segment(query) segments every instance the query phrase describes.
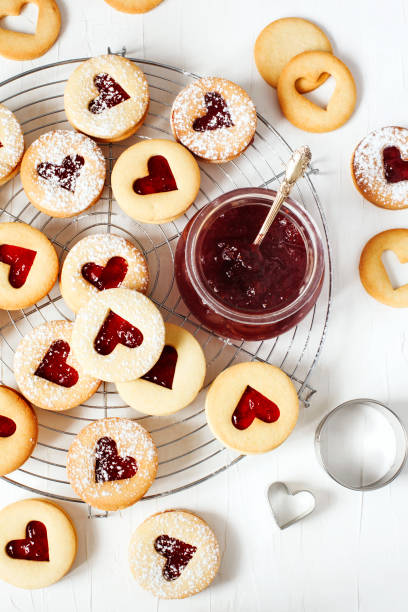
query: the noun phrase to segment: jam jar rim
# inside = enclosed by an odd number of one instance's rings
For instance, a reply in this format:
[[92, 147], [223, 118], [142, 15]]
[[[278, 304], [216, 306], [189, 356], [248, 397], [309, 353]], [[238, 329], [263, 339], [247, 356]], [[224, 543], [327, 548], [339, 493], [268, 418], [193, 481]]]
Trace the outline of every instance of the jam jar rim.
[[[323, 243], [320, 231], [316, 223], [308, 211], [296, 201], [288, 197], [284, 201], [282, 208], [287, 210], [294, 219], [295, 223], [304, 227], [311, 242], [315, 256], [311, 273], [307, 283], [297, 298], [279, 310], [263, 313], [254, 313], [235, 310], [216, 300], [201, 281], [194, 256], [198, 236], [208, 219], [221, 208], [231, 204], [244, 197], [254, 197], [254, 203], [259, 203], [259, 195], [272, 203], [276, 194], [274, 190], [263, 188], [240, 188], [225, 193], [206, 204], [193, 218], [186, 237], [185, 252], [186, 271], [189, 279], [197, 294], [203, 299], [203, 295], [209, 307], [221, 316], [227, 317], [235, 322], [247, 325], [268, 325], [276, 323], [293, 315], [312, 299], [324, 276], [325, 266]], [[241, 205], [250, 203], [246, 202]]]

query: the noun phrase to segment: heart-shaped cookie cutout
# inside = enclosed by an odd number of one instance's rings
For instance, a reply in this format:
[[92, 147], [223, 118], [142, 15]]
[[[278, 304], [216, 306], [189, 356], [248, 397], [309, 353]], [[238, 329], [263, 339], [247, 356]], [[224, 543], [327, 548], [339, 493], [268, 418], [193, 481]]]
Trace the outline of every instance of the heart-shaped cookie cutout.
[[383, 154], [384, 175], [387, 183], [395, 183], [408, 180], [408, 160], [404, 160], [402, 159], [400, 150], [395, 146], [384, 147]]
[[76, 183], [78, 178], [85, 163], [85, 159], [79, 155], [71, 155], [65, 157], [60, 165], [47, 162], [40, 163], [37, 167], [37, 172], [39, 176], [72, 193], [75, 193]]
[[163, 576], [166, 581], [174, 581], [179, 577], [194, 555], [197, 549], [196, 547], [176, 538], [164, 534], [157, 537], [154, 543], [154, 548], [158, 553], [167, 559], [162, 571]]
[[140, 330], [118, 315], [110, 310], [101, 327], [94, 341], [94, 348], [97, 353], [104, 356], [111, 354], [118, 344], [120, 344], [128, 348], [132, 349], [141, 345], [143, 341], [143, 335]]
[[16, 424], [14, 420], [10, 418], [3, 415], [0, 415], [0, 438], [7, 438], [11, 436], [15, 433], [16, 429]]
[[0, 262], [10, 266], [8, 279], [11, 286], [15, 289], [21, 288], [25, 283], [32, 266], [37, 253], [36, 251], [35, 251], [14, 245], [2, 244], [0, 247]]
[[7, 543], [5, 549], [7, 555], [14, 559], [33, 561], [49, 561], [49, 550], [47, 532], [45, 525], [39, 521], [30, 521], [26, 526], [26, 536], [24, 539], [12, 540]]
[[94, 84], [100, 95], [91, 101], [88, 106], [89, 111], [94, 114], [100, 114], [106, 110], [114, 107], [130, 98], [130, 96], [108, 73], [99, 73], [94, 78]]
[[119, 456], [117, 449], [117, 444], [112, 438], [105, 436], [97, 441], [95, 449], [95, 482], [98, 483], [121, 480], [131, 478], [136, 474], [138, 468], [136, 460], [130, 456]]
[[178, 359], [178, 355], [177, 350], [172, 346], [166, 344], [159, 359], [150, 371], [140, 378], [168, 389], [172, 391], [175, 372]]
[[248, 385], [241, 397], [232, 415], [232, 422], [235, 428], [239, 430], [246, 430], [253, 422], [257, 418], [266, 423], [272, 423], [277, 421], [280, 415], [280, 411], [277, 405], [268, 398], [255, 389]]
[[408, 262], [401, 262], [397, 255], [394, 251], [387, 249], [382, 254], [381, 258], [388, 277], [393, 288], [395, 290], [408, 285]]
[[167, 159], [164, 156], [156, 155], [149, 158], [147, 165], [148, 175], [144, 177], [136, 179], [133, 184], [133, 190], [140, 195], [146, 195], [166, 192], [178, 190], [177, 184]]
[[285, 483], [281, 482], [273, 482], [268, 489], [267, 494], [272, 513], [276, 523], [280, 529], [284, 529], [301, 520], [313, 512], [316, 504], [314, 494], [307, 490], [298, 491], [291, 493]]
[[35, 375], [40, 377], [53, 383], [66, 388], [71, 388], [78, 382], [79, 376], [77, 371], [66, 362], [71, 349], [68, 343], [63, 340], [57, 340], [53, 342], [34, 373]]
[[215, 92], [207, 92], [204, 97], [204, 102], [207, 110], [206, 114], [195, 119], [192, 126], [194, 131], [200, 132], [216, 130], [222, 128], [228, 128], [234, 126], [228, 106], [225, 100], [219, 93], [214, 91]]
[[128, 269], [128, 263], [123, 257], [115, 256], [109, 260], [105, 266], [100, 266], [93, 262], [88, 262], [82, 266], [81, 273], [84, 279], [95, 287], [100, 291], [119, 287], [126, 276]]

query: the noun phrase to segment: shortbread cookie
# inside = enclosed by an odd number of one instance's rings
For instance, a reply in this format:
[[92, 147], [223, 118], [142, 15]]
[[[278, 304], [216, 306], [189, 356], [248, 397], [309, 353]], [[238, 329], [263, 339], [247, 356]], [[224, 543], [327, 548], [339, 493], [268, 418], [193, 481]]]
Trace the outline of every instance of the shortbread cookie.
[[21, 167], [21, 178], [24, 190], [31, 203], [42, 212], [54, 217], [71, 217], [82, 212], [94, 204], [100, 197], [103, 191], [106, 172], [105, 161], [101, 150], [91, 139], [84, 135], [70, 130], [55, 130], [41, 135], [28, 149], [24, 155]]
[[29, 458], [37, 442], [38, 430], [37, 418], [35, 412], [23, 398], [20, 394], [9, 388], [4, 386], [0, 386], [0, 477], [17, 469]]
[[0, 309], [15, 310], [30, 306], [41, 300], [51, 290], [57, 279], [59, 267], [58, 257], [53, 246], [44, 234], [38, 230], [26, 224], [17, 222], [0, 223]]
[[126, 13], [134, 14], [139, 13], [143, 13], [147, 12], [151, 10], [160, 4], [164, 0], [105, 0], [105, 2], [117, 10]]
[[[301, 18], [282, 18], [271, 23], [263, 29], [256, 40], [254, 52], [255, 60], [258, 70], [265, 81], [276, 89], [280, 74], [287, 63], [295, 56], [306, 51], [319, 51], [332, 52], [332, 47], [330, 41], [321, 29], [311, 22]], [[330, 74], [322, 73], [314, 81], [307, 78], [300, 78], [296, 84], [297, 90], [302, 93], [311, 91], [318, 87], [327, 80]]]
[[3, 508], [0, 512], [0, 579], [5, 581], [17, 587], [28, 589], [37, 589], [46, 587], [60, 580], [70, 569], [75, 559], [77, 550], [77, 537], [74, 525], [66, 512], [56, 504], [47, 500], [35, 498], [22, 500]]
[[134, 63], [120, 56], [114, 55], [105, 55], [92, 58], [80, 64], [69, 78], [65, 89], [64, 102], [66, 115], [73, 127], [84, 133], [104, 141], [119, 141], [129, 137], [138, 130], [147, 115], [149, 104], [149, 93], [147, 80], [141, 69]]
[[76, 494], [87, 503], [96, 508], [108, 511], [126, 508], [139, 500], [151, 486], [156, 476], [158, 461], [156, 447], [149, 433], [136, 421], [114, 417], [101, 419], [90, 424], [81, 430], [70, 446], [67, 457], [67, 476]]
[[19, 172], [20, 164], [24, 151], [24, 139], [22, 130], [19, 122], [13, 113], [8, 109], [4, 105], [0, 104], [0, 185], [5, 184]]
[[91, 298], [87, 304], [80, 310], [75, 321], [72, 339], [73, 351], [84, 369], [88, 374], [110, 382], [121, 382], [134, 380], [147, 373], [158, 360], [164, 347], [165, 331], [162, 316], [152, 301], [141, 293], [124, 288], [106, 290]]
[[74, 323], [67, 321], [49, 321], [34, 329], [22, 339], [17, 348], [14, 359], [14, 374], [18, 385], [23, 395], [36, 406], [53, 411], [63, 411], [77, 406], [84, 402], [94, 394], [100, 385], [100, 380], [87, 375], [73, 351], [71, 337]]
[[351, 164], [352, 177], [356, 187], [366, 200], [380, 207], [392, 210], [408, 208], [408, 129], [394, 126], [389, 126], [374, 130], [359, 143], [354, 152]]
[[[15, 31], [0, 27], [0, 55], [13, 60], [30, 60], [41, 56], [47, 52], [53, 45], [57, 39], [60, 31], [61, 23], [61, 18], [58, 6], [55, 0], [29, 0], [38, 6], [38, 15], [35, 34], [29, 34]], [[24, 6], [28, 3], [27, 0], [2, 0], [0, 7], [0, 20], [8, 16], [15, 16], [19, 15]]]
[[112, 187], [115, 198], [125, 213], [138, 221], [146, 223], [164, 223], [174, 220], [185, 212], [195, 200], [200, 187], [200, 173], [198, 165], [194, 158], [185, 147], [168, 140], [158, 139], [151, 139], [142, 141], [125, 150], [117, 160], [112, 173]]
[[[303, 130], [311, 132], [326, 132], [334, 130], [343, 125], [350, 117], [354, 110], [356, 102], [356, 87], [352, 74], [346, 65], [331, 53], [322, 51], [308, 51], [295, 56], [283, 69], [279, 77], [277, 90], [280, 107], [287, 119], [297, 127]], [[334, 77], [336, 82], [335, 89], [325, 109], [300, 94], [296, 87], [299, 79], [306, 78], [311, 82], [316, 82], [320, 75], [327, 72]]]
[[184, 145], [196, 156], [206, 161], [218, 163], [232, 160], [238, 156], [247, 148], [254, 138], [257, 119], [255, 106], [248, 94], [236, 84], [225, 79], [213, 77], [207, 77], [196, 80], [180, 92], [174, 101], [171, 113], [171, 126], [175, 139]]
[[167, 599], [182, 599], [193, 595], [207, 588], [216, 576], [220, 563], [220, 551], [218, 542], [214, 533], [205, 521], [196, 515], [184, 510], [167, 510], [153, 515], [144, 521], [136, 530], [132, 537], [129, 548], [129, 561], [132, 574], [141, 587], [151, 592], [157, 597]]
[[112, 234], [98, 234], [84, 237], [70, 250], [64, 262], [61, 273], [60, 287], [63, 298], [70, 308], [76, 312], [88, 302], [90, 298], [103, 290], [120, 287], [124, 287], [146, 293], [148, 288], [149, 280], [149, 272], [146, 260], [142, 252], [131, 243], [123, 238]]
[[206, 399], [206, 417], [213, 434], [226, 446], [245, 454], [253, 454], [267, 452], [280, 445], [289, 435], [297, 422], [298, 414], [298, 399], [296, 389], [287, 375], [277, 367], [265, 363], [251, 362], [237, 364], [220, 373], [210, 387]]
[[185, 329], [170, 323], [166, 323], [165, 346], [159, 359], [152, 369], [139, 379], [129, 382], [116, 383], [116, 387], [123, 400], [130, 406], [142, 413], [153, 415], [163, 415], [173, 413], [192, 403], [201, 389], [205, 378], [206, 370], [206, 363], [204, 354], [200, 345], [193, 335]]

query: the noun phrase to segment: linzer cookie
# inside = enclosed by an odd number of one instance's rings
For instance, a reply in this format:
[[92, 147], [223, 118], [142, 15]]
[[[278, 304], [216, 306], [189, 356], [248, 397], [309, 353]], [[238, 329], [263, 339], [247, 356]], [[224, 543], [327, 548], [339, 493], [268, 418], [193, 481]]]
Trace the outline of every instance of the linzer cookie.
[[18, 173], [21, 161], [24, 151], [24, 138], [20, 124], [14, 114], [4, 106], [0, 104], [0, 185], [5, 184]]
[[66, 115], [73, 127], [82, 132], [103, 141], [119, 141], [127, 138], [137, 131], [142, 124], [147, 114], [149, 103], [149, 93], [147, 81], [141, 69], [134, 63], [120, 56], [114, 55], [105, 55], [92, 58], [80, 64], [69, 78], [65, 89], [64, 102]]
[[149, 433], [136, 421], [116, 417], [101, 419], [90, 424], [80, 431], [69, 448], [67, 459], [67, 476], [76, 494], [87, 503], [99, 509], [109, 511], [128, 507], [140, 499], [150, 487], [156, 475], [158, 464], [156, 447]]
[[234, 83], [225, 79], [213, 77], [207, 77], [196, 80], [180, 92], [174, 101], [171, 113], [171, 125], [175, 139], [185, 146], [196, 156], [206, 161], [218, 163], [231, 160], [238, 156], [247, 148], [254, 138], [257, 118], [255, 106], [248, 94], [240, 87]]
[[4, 386], [0, 386], [0, 476], [7, 474], [19, 468], [29, 457], [33, 451], [37, 441], [38, 431], [38, 426], [36, 414], [29, 404], [24, 400], [22, 396], [13, 390]]

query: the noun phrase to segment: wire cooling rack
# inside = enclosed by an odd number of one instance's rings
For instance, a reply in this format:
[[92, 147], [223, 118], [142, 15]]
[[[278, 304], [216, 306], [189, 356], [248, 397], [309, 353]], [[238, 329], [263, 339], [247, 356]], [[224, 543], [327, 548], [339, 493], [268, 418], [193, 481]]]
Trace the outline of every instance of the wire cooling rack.
[[[75, 435], [90, 421], [112, 415], [137, 418], [152, 434], [159, 452], [159, 469], [157, 478], [145, 499], [166, 495], [198, 484], [239, 461], [243, 457], [224, 448], [212, 435], [206, 424], [203, 403], [206, 387], [225, 368], [240, 361], [267, 361], [283, 368], [296, 384], [301, 402], [307, 406], [314, 389], [308, 384], [325, 336], [330, 307], [332, 276], [330, 253], [325, 220], [318, 196], [310, 177], [313, 170], [296, 184], [293, 195], [313, 216], [322, 233], [325, 250], [326, 275], [323, 290], [315, 307], [297, 327], [273, 340], [247, 343], [221, 339], [201, 326], [190, 314], [181, 299], [175, 284], [173, 266], [175, 249], [180, 232], [198, 209], [222, 193], [236, 188], [251, 186], [277, 188], [291, 149], [279, 133], [259, 114], [256, 137], [248, 150], [236, 160], [223, 165], [201, 164], [202, 183], [199, 196], [186, 215], [174, 222], [159, 226], [140, 224], [123, 214], [113, 199], [110, 181], [111, 170], [117, 158], [125, 148], [141, 139], [170, 137], [169, 116], [171, 105], [178, 92], [198, 76], [179, 69], [149, 61], [130, 58], [143, 69], [149, 81], [151, 101], [148, 117], [136, 136], [123, 143], [101, 145], [107, 161], [107, 180], [101, 200], [87, 212], [69, 220], [51, 218], [35, 209], [27, 200], [18, 178], [3, 187], [0, 196], [0, 221], [22, 221], [42, 230], [56, 247], [61, 265], [70, 248], [87, 234], [110, 232], [125, 237], [141, 249], [147, 258], [151, 274], [150, 297], [160, 309], [165, 319], [185, 327], [195, 335], [204, 349], [208, 365], [205, 387], [193, 405], [169, 417], [144, 416], [125, 406], [112, 385], [106, 382], [89, 402], [65, 413], [54, 413], [38, 409], [39, 439], [33, 455], [20, 469], [4, 479], [27, 490], [62, 500], [80, 502], [67, 482], [65, 468], [66, 452]], [[0, 84], [0, 100], [16, 114], [23, 127], [27, 146], [41, 134], [51, 129], [70, 128], [63, 110], [63, 93], [66, 80], [75, 67], [86, 57], [51, 64], [25, 72]], [[57, 285], [46, 298], [31, 308], [12, 312], [0, 311], [0, 362], [2, 383], [14, 387], [13, 356], [20, 339], [33, 328], [47, 320], [75, 318], [62, 299]]]

